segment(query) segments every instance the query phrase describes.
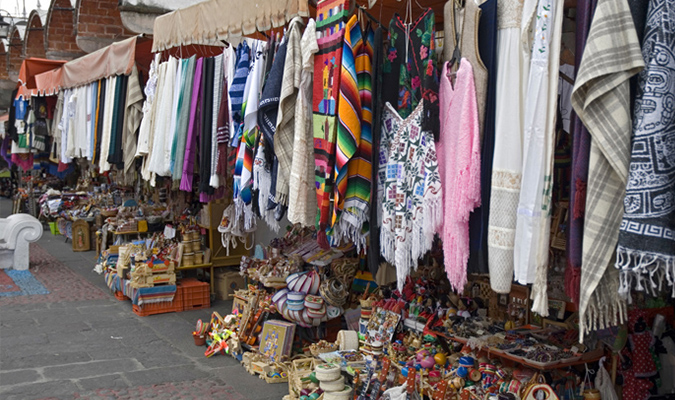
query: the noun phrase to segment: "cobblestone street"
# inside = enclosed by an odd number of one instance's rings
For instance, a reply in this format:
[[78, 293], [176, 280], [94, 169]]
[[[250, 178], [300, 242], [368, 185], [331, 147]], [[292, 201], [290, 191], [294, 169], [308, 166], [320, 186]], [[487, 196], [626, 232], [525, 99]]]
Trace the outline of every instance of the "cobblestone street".
[[[31, 295], [5, 295], [0, 298], [0, 399], [7, 400], [49, 399], [222, 399], [280, 400], [289, 390], [286, 384], [268, 384], [248, 374], [238, 362], [229, 356], [204, 357], [205, 347], [195, 347], [191, 333], [197, 319], [208, 320], [213, 310], [229, 314], [231, 302], [217, 301], [208, 309], [141, 317], [134, 315], [130, 301], [118, 301], [104, 284], [103, 277], [92, 271], [95, 260], [95, 252], [74, 253], [62, 236], [53, 236], [47, 229], [38, 243], [31, 246], [31, 273], [50, 293]], [[11, 209], [11, 202], [2, 198], [0, 202], [0, 217], [6, 217]], [[0, 277], [0, 284], [11, 283], [5, 275]]]

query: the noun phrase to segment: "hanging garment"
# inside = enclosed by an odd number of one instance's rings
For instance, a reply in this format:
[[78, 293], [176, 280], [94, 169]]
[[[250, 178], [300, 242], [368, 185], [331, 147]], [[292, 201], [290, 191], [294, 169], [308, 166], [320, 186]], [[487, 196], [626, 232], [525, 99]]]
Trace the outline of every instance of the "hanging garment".
[[123, 138], [123, 153], [124, 167], [123, 172], [124, 182], [129, 185], [133, 184], [135, 175], [135, 159], [137, 140], [137, 133], [141, 124], [143, 95], [140, 84], [138, 71], [135, 65], [128, 80], [128, 86], [126, 95], [125, 108]]
[[235, 61], [236, 56], [232, 47], [230, 46], [224, 50], [224, 74], [218, 118], [217, 136], [218, 144], [218, 160], [217, 171], [218, 185], [223, 187], [228, 191], [227, 196], [230, 195], [229, 191], [232, 187], [227, 185], [231, 179], [231, 170], [228, 166], [229, 155], [231, 148], [229, 145], [231, 135], [234, 131], [234, 123], [231, 117], [230, 109], [229, 90], [234, 74]]
[[[61, 132], [59, 126], [64, 110], [64, 105], [63, 100], [65, 91], [61, 91], [58, 95], [54, 112], [53, 117], [51, 130], [52, 142], [50, 156], [50, 161], [54, 163], [58, 164], [60, 160], [61, 138]], [[6, 132], [7, 136], [11, 138], [10, 133]], [[10, 118], [10, 130], [12, 126]], [[12, 110], [9, 114], [13, 114]], [[10, 110], [14, 109], [12, 106]]]
[[196, 55], [182, 61], [183, 66], [182, 69], [181, 92], [179, 98], [176, 132], [172, 146], [171, 162], [172, 176], [172, 188], [176, 189], [179, 188], [182, 175], [189, 121], [193, 88], [193, 81], [195, 74]]
[[[347, 184], [344, 203], [341, 210], [341, 214], [334, 228], [334, 240], [347, 239], [356, 244], [357, 251], [365, 250], [369, 224], [369, 216], [371, 196], [372, 162], [372, 127], [373, 109], [372, 88], [374, 33], [369, 23], [362, 32], [358, 22], [353, 29], [352, 41], [357, 85], [360, 108], [360, 138], [357, 144], [356, 151], [348, 163], [347, 167]], [[338, 149], [341, 142], [338, 136]]]
[[87, 124], [87, 158], [90, 162], [93, 160], [95, 144], [96, 128], [96, 117], [99, 83], [94, 81], [91, 85], [91, 93], [89, 97], [89, 101], [87, 107], [88, 111]]
[[94, 110], [92, 105], [94, 100], [96, 83], [95, 82], [87, 85], [86, 101], [85, 134], [85, 145], [83, 155], [85, 157], [89, 160], [91, 160], [92, 152], [92, 145], [93, 119], [93, 114]]
[[[346, 23], [343, 43], [342, 60], [340, 70], [339, 99], [338, 97], [335, 176], [335, 189], [333, 207], [333, 216], [332, 225], [334, 226], [343, 209], [347, 187], [347, 166], [351, 158], [356, 152], [361, 136], [361, 104], [358, 89], [355, 62], [356, 55], [362, 43], [361, 31], [355, 14]], [[335, 245], [343, 238], [343, 232], [334, 232], [333, 239]]]
[[495, 110], [497, 65], [496, 61], [497, 39], [497, 0], [486, 0], [480, 7], [481, 13], [478, 31], [478, 39], [480, 58], [487, 71], [487, 80], [485, 97], [484, 120], [482, 124], [481, 147], [481, 206], [475, 209], [471, 214], [469, 222], [470, 252], [468, 267], [468, 273], [489, 274], [488, 261], [488, 232], [493, 159], [495, 140]]
[[538, 4], [531, 57], [524, 115], [524, 126], [523, 171], [517, 219], [515, 240], [518, 245], [514, 250], [515, 279], [522, 284], [534, 283], [532, 291], [532, 310], [543, 316], [548, 316], [547, 281], [550, 228], [552, 181], [556, 132], [555, 127], [558, 101], [559, 63], [560, 46], [562, 30], [562, 14], [563, 0], [540, 0]]
[[205, 58], [204, 73], [202, 78], [204, 82], [204, 90], [202, 94], [202, 122], [200, 127], [199, 138], [200, 147], [199, 152], [199, 189], [201, 202], [208, 202], [207, 196], [214, 193], [214, 189], [209, 185], [211, 166], [211, 133], [214, 83], [215, 76], [214, 72], [215, 60], [213, 57]]
[[277, 205], [272, 192], [273, 182], [278, 178], [274, 166], [278, 163], [275, 153], [275, 136], [277, 131], [280, 96], [282, 88], [284, 71], [286, 59], [287, 42], [283, 41], [277, 50], [264, 87], [260, 102], [258, 116], [258, 125], [262, 133], [262, 137], [256, 155], [254, 177], [254, 189], [258, 191], [258, 200], [259, 214], [271, 229], [277, 231], [279, 225], [273, 215]]
[[289, 196], [287, 216], [289, 221], [293, 224], [299, 224], [304, 227], [315, 226], [317, 208], [314, 179], [313, 138], [311, 114], [312, 94], [312, 77], [314, 69], [314, 56], [318, 51], [315, 21], [310, 18], [300, 41], [301, 61], [301, 74], [295, 109], [293, 153], [292, 157], [289, 182]]
[[211, 155], [209, 181], [209, 185], [214, 189], [220, 186], [217, 174], [218, 156], [218, 137], [217, 133], [218, 127], [218, 117], [220, 110], [220, 105], [222, 94], [222, 87], [224, 78], [223, 69], [223, 63], [224, 57], [222, 53], [214, 58], [214, 75], [213, 100], [213, 104], [211, 118]]
[[619, 234], [616, 266], [621, 272], [621, 295], [629, 300], [632, 287], [639, 291], [644, 290], [655, 295], [660, 291], [664, 280], [672, 287], [672, 294], [675, 298], [675, 121], [672, 111], [670, 96], [675, 92], [675, 28], [663, 21], [675, 21], [675, 5], [665, 0], [650, 0], [642, 53], [646, 67], [640, 72], [637, 96], [635, 102], [631, 158], [624, 202], [624, 213]]
[[149, 170], [153, 173], [160, 176], [171, 176], [170, 165], [171, 148], [173, 141], [173, 131], [171, 130], [172, 118], [176, 113], [176, 109], [178, 97], [178, 93], [175, 89], [178, 61], [175, 57], [169, 57], [167, 62], [160, 64], [159, 70], [158, 89], [156, 96], [156, 110], [154, 115], [156, 120], [153, 126], [153, 145], [150, 152]]
[[462, 292], [467, 280], [467, 265], [469, 257], [469, 215], [480, 203], [480, 128], [472, 65], [466, 58], [462, 58], [456, 74], [454, 86], [448, 75], [451, 72], [449, 62], [444, 63], [439, 90], [440, 102], [441, 130], [437, 150], [439, 173], [443, 190], [443, 214], [441, 236], [443, 242], [444, 264], [449, 281], [454, 291]]
[[112, 113], [114, 105], [114, 97], [116, 77], [112, 77], [106, 78], [105, 83], [105, 105], [102, 116], [102, 123], [100, 141], [100, 147], [98, 164], [100, 173], [108, 171], [110, 166], [107, 160], [108, 159], [110, 140], [110, 134], [112, 122]]
[[124, 75], [119, 75], [117, 81], [115, 91], [115, 103], [113, 111], [113, 119], [111, 129], [111, 138], [108, 158], [108, 162], [112, 165], [120, 165], [117, 170], [123, 170], [123, 164], [124, 160], [123, 155], [123, 141], [124, 119], [127, 86], [128, 82], [128, 76]]
[[169, 117], [169, 129], [168, 136], [171, 140], [165, 143], [165, 146], [168, 146], [169, 156], [169, 164], [168, 168], [170, 172], [169, 176], [172, 176], [173, 172], [173, 168], [175, 161], [175, 150], [174, 145], [177, 139], [177, 133], [180, 122], [178, 119], [180, 117], [181, 95], [183, 94], [182, 90], [183, 76], [184, 72], [183, 67], [187, 67], [183, 60], [178, 59], [176, 62], [176, 72], [174, 80], [173, 93], [173, 100], [171, 109], [171, 113]]
[[196, 155], [197, 141], [197, 131], [199, 130], [200, 106], [200, 95], [202, 88], [202, 76], [203, 62], [204, 58], [199, 58], [196, 63], [190, 106], [190, 115], [186, 141], [185, 153], [183, 163], [183, 167], [180, 188], [183, 191], [191, 192], [192, 188], [194, 165]]
[[[598, 0], [572, 97], [573, 107], [591, 135], [591, 142], [583, 244], [583, 259], [581, 271], [580, 311], [580, 341], [589, 330], [605, 328], [623, 321], [626, 306], [619, 297], [619, 275], [617, 269], [607, 267], [613, 263], [623, 211], [622, 203], [624, 199], [630, 158], [631, 119], [629, 105], [629, 79], [644, 67], [637, 36], [626, 0]], [[606, 57], [607, 54], [621, 54], [622, 57]]]
[[488, 71], [479, 53], [479, 23], [483, 16], [477, 0], [468, 0], [460, 4], [455, 1], [448, 1], [444, 7], [444, 32], [448, 33], [448, 38], [443, 49], [443, 60], [450, 63], [450, 71], [455, 72], [459, 69], [461, 59], [466, 58], [472, 67], [475, 82], [481, 142], [483, 137], [487, 90]]
[[67, 164], [71, 162], [70, 158], [66, 156], [67, 145], [68, 139], [68, 134], [71, 117], [74, 112], [70, 99], [73, 93], [72, 89], [67, 89], [64, 91], [63, 102], [63, 111], [62, 115], [61, 120], [58, 127], [60, 132], [61, 139], [60, 141], [61, 145], [60, 152], [60, 163]]
[[304, 24], [301, 17], [295, 17], [289, 24], [286, 39], [286, 51], [279, 103], [274, 140], [274, 152], [278, 161], [275, 198], [281, 207], [288, 207], [289, 183], [294, 147], [295, 133], [295, 108], [301, 76], [302, 66], [302, 55], [300, 44]]
[[405, 120], [388, 102], [383, 113], [383, 131], [392, 128], [392, 132], [382, 133], [392, 137], [384, 187], [384, 196], [382, 216], [381, 241], [382, 255], [387, 261], [396, 266], [397, 272], [397, 288], [401, 292], [411, 270], [417, 267], [418, 259], [431, 249], [434, 236], [440, 229], [443, 219], [443, 197], [437, 156], [432, 132], [422, 130], [424, 102], [420, 102], [415, 110]]
[[411, 9], [406, 13], [408, 20], [404, 21], [396, 13], [389, 24], [389, 36], [390, 46], [384, 63], [383, 92], [383, 100], [395, 105], [402, 118], [407, 118], [417, 106], [418, 102], [424, 102], [424, 116], [422, 129], [433, 132], [434, 137], [438, 137], [439, 131], [438, 88], [439, 82], [436, 68], [435, 45], [435, 14], [430, 7], [413, 22]]
[[117, 105], [116, 98], [117, 94], [117, 82], [120, 77], [114, 76], [108, 79], [108, 83], [106, 104], [109, 105], [104, 109], [103, 133], [101, 141], [101, 159], [99, 165], [101, 173], [111, 170], [111, 166], [108, 160], [111, 146], [110, 147], [113, 130], [113, 122], [115, 115], [115, 109]]
[[498, 6], [498, 25], [496, 93], [495, 126], [495, 140], [489, 217], [488, 238], [489, 272], [491, 287], [496, 293], [510, 293], [513, 277], [513, 260], [517, 210], [520, 192], [522, 172], [522, 117], [525, 83], [523, 79], [526, 69], [524, 61], [519, 54], [520, 44], [520, 29], [522, 14], [523, 0], [500, 0]]
[[[586, 203], [586, 196], [591, 137], [587, 129], [574, 111], [572, 121], [572, 142], [573, 146], [572, 161], [572, 178], [568, 222], [567, 253], [567, 267], [565, 273], [565, 292], [575, 304], [579, 305], [579, 298], [582, 255], [582, 243], [584, 224], [584, 215]], [[577, 7], [575, 41], [575, 73], [579, 70], [597, 0], [578, 0]]]
[[106, 88], [106, 82], [103, 78], [97, 82], [99, 87], [98, 94], [96, 116], [96, 129], [94, 141], [94, 146], [93, 165], [98, 165], [100, 158], [101, 145], [103, 125], [103, 117], [105, 110]]
[[243, 122], [242, 107], [245, 99], [244, 96], [245, 85], [249, 74], [250, 54], [250, 49], [247, 42], [243, 41], [239, 46], [237, 50], [237, 64], [235, 73], [229, 93], [231, 100], [231, 110], [233, 120], [237, 123]]
[[317, 7], [317, 39], [319, 50], [315, 55], [314, 66], [314, 78], [312, 102], [313, 118], [315, 173], [317, 202], [319, 209], [318, 232], [317, 238], [320, 245], [324, 248], [329, 247], [326, 231], [330, 222], [331, 195], [333, 191], [335, 159], [337, 97], [339, 96], [340, 78], [340, 67], [342, 63], [343, 39], [345, 30], [344, 25], [349, 13], [348, 0], [323, 0]]
[[150, 180], [151, 175], [148, 169], [148, 156], [151, 145], [151, 134], [153, 130], [152, 124], [154, 123], [153, 113], [158, 80], [158, 65], [162, 55], [158, 53], [151, 62], [147, 81], [144, 89], [145, 97], [145, 101], [143, 105], [143, 117], [141, 121], [137, 146], [137, 150], [136, 157], [143, 157], [142, 178], [147, 181]]
[[380, 246], [381, 203], [380, 164], [382, 155], [380, 142], [382, 137], [381, 131], [382, 123], [381, 112], [383, 105], [381, 100], [382, 66], [384, 53], [382, 40], [383, 30], [381, 26], [378, 26], [374, 33], [374, 40], [372, 92], [373, 115], [372, 142], [372, 151], [373, 158], [371, 164], [371, 198], [369, 222], [369, 234], [368, 267], [373, 276], [377, 276], [381, 257]]
[[[253, 167], [254, 149], [258, 135], [257, 119], [260, 102], [260, 91], [262, 83], [262, 73], [264, 72], [265, 60], [264, 56], [265, 52], [266, 43], [261, 41], [255, 41], [251, 47], [251, 66], [252, 68], [247, 80], [245, 89], [244, 116], [243, 126], [238, 154], [234, 193], [235, 197], [240, 198], [244, 205], [250, 205], [252, 200], [253, 178]], [[272, 182], [272, 189], [275, 187]]]

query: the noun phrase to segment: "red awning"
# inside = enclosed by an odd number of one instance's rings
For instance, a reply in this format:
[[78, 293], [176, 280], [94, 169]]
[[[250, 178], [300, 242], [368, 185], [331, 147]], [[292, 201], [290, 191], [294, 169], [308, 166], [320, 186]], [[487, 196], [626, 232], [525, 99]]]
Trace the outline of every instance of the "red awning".
[[19, 74], [18, 89], [17, 97], [28, 97], [38, 94], [38, 88], [35, 76], [59, 68], [66, 63], [66, 61], [58, 60], [52, 60], [37, 58], [26, 58], [22, 63]]

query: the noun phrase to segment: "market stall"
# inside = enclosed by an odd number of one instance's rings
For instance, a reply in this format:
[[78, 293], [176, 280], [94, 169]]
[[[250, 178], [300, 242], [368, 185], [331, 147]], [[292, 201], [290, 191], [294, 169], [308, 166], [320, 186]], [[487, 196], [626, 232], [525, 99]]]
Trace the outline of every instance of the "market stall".
[[[658, 22], [675, 16], [662, 0], [650, 0], [641, 22], [625, 0], [576, 1], [550, 0], [425, 1], [269, 0], [243, 5], [233, 0], [210, 0], [157, 17], [152, 41], [139, 37], [122, 41], [35, 78], [53, 85], [37, 93], [59, 92], [52, 132], [54, 158], [60, 166], [75, 165], [79, 182], [44, 198], [45, 214], [57, 219], [78, 248], [96, 245], [99, 256], [96, 268], [118, 299], [131, 301], [138, 316], [206, 308], [216, 299], [233, 301], [197, 323], [193, 336], [208, 357], [229, 354], [267, 383], [288, 383], [290, 400], [451, 398], [505, 400], [645, 398], [673, 391], [668, 368], [657, 368], [657, 361], [671, 366], [673, 354], [673, 229], [675, 178], [670, 157], [675, 125], [669, 112], [671, 59], [660, 50], [672, 45], [672, 27]], [[95, 224], [96, 237], [91, 236], [79, 220]]]

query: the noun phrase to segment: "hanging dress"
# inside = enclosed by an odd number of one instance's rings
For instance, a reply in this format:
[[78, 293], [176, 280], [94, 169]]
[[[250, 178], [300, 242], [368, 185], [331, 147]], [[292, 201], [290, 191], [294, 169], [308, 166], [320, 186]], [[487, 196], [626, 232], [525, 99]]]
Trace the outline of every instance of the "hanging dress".
[[440, 99], [440, 139], [437, 145], [438, 166], [443, 190], [443, 207], [444, 215], [441, 232], [441, 238], [443, 242], [444, 264], [449, 281], [454, 291], [461, 292], [467, 281], [467, 265], [469, 257], [469, 217], [474, 208], [480, 205], [480, 128], [472, 65], [467, 59], [462, 58], [453, 84], [448, 76], [450, 72], [449, 63], [444, 63], [439, 91]]
[[434, 235], [439, 232], [443, 220], [442, 189], [435, 146], [431, 132], [422, 130], [423, 118], [423, 101], [417, 107], [407, 118], [403, 119], [397, 110], [387, 103], [383, 112], [383, 136], [392, 137], [389, 147], [389, 155], [386, 167], [386, 177], [384, 181], [384, 194], [382, 208], [381, 247], [383, 258], [396, 267], [397, 275], [397, 288], [401, 291], [410, 272], [417, 267], [418, 259], [431, 249]]
[[522, 168], [522, 115], [524, 83], [522, 79], [525, 67], [520, 55], [520, 27], [522, 14], [523, 0], [500, 0], [498, 6], [497, 74], [496, 81], [495, 136], [488, 233], [488, 252], [490, 284], [493, 290], [498, 293], [510, 293], [513, 277], [513, 257], [517, 209], [520, 191]]
[[417, 106], [420, 101], [424, 103], [423, 129], [433, 133], [438, 138], [439, 129], [438, 88], [439, 84], [435, 53], [435, 16], [434, 11], [430, 8], [425, 11], [413, 22], [405, 23], [398, 14], [394, 15], [389, 26], [389, 37], [390, 45], [385, 60], [383, 82], [383, 100], [395, 106], [403, 119], [408, 117]]

